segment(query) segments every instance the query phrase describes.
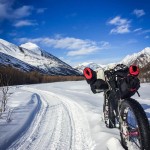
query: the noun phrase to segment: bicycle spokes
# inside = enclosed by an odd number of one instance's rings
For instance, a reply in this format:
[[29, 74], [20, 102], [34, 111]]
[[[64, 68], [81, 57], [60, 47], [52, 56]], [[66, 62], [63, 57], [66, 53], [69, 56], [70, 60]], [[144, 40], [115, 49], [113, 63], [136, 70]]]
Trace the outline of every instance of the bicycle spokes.
[[122, 122], [121, 130], [122, 134], [122, 138], [123, 138], [128, 148], [129, 146], [130, 148], [131, 149], [140, 149], [140, 137], [139, 128], [137, 123], [136, 118], [132, 111], [132, 109], [131, 111], [129, 107], [125, 109], [124, 112]]

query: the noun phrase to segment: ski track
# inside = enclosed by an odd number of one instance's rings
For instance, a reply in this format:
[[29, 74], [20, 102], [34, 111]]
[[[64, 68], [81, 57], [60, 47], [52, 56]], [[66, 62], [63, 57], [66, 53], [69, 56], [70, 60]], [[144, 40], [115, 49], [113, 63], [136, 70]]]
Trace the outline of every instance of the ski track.
[[61, 95], [46, 91], [34, 89], [35, 88], [22, 88], [23, 90], [31, 92], [42, 102], [42, 105], [40, 110], [37, 114], [28, 130], [24, 132], [24, 134], [7, 149], [12, 150], [44, 150], [48, 149], [53, 150], [90, 150], [94, 149], [94, 144], [91, 138], [90, 131], [84, 112], [81, 106], [76, 103], [70, 99]]

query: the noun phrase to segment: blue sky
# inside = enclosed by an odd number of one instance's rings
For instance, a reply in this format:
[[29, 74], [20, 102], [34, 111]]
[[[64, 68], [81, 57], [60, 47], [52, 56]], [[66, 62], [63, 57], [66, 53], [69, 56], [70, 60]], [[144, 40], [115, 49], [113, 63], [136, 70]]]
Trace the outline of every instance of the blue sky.
[[146, 47], [150, 46], [150, 0], [27, 0], [0, 0], [0, 37], [13, 43], [19, 45], [28, 41], [35, 43], [45, 50], [73, 66], [83, 62], [93, 62], [101, 64], [105, 64], [122, 60], [126, 55], [138, 52]]

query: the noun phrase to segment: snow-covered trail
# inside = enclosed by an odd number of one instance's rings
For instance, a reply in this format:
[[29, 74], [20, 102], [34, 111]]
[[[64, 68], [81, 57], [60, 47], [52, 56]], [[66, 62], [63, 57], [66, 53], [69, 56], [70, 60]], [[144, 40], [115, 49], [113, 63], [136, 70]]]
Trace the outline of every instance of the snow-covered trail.
[[[3, 138], [0, 137], [0, 145], [8, 140], [12, 143], [7, 149], [12, 150], [79, 150], [109, 150], [123, 150], [123, 149], [119, 142], [120, 138], [118, 129], [108, 129], [105, 125], [103, 119], [103, 115], [102, 111], [103, 105], [103, 93], [97, 94], [93, 94], [90, 89], [89, 85], [84, 81], [78, 81], [74, 82], [61, 82], [46, 84], [29, 85], [21, 86], [17, 86], [14, 91], [9, 102], [10, 107], [14, 107], [18, 109], [13, 111], [12, 120], [7, 126], [0, 122], [0, 132], [9, 130], [13, 133], [10, 136], [10, 132], [6, 132], [6, 135], [3, 135]], [[141, 98], [138, 98], [135, 94], [135, 98], [142, 104], [150, 120], [150, 96], [149, 92], [150, 84], [142, 84], [141, 88], [139, 92], [141, 93]], [[19, 131], [15, 128], [22, 128]], [[13, 136], [16, 131], [19, 133]], [[6, 142], [5, 147], [7, 143], [10, 144], [10, 142]]]
[[10, 149], [27, 150], [25, 149], [38, 150], [43, 150], [47, 149], [54, 150], [68, 150], [72, 149], [79, 150], [83, 149], [84, 150], [88, 150], [94, 149], [94, 144], [91, 137], [90, 131], [86, 117], [82, 108], [76, 103], [67, 98], [62, 95], [61, 95], [46, 91], [32, 88], [23, 87], [22, 89], [26, 91], [33, 92], [36, 97], [41, 100], [42, 104], [42, 106], [36, 117], [27, 132], [18, 140], [12, 144], [9, 148]]

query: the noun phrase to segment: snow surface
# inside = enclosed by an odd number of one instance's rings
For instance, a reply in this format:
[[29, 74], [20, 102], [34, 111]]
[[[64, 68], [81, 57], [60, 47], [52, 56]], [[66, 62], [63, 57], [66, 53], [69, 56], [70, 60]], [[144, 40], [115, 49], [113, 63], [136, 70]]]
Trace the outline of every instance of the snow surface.
[[[109, 150], [124, 150], [120, 143], [119, 129], [110, 129], [106, 128], [104, 123], [102, 110], [103, 106], [103, 93], [97, 94], [93, 94], [90, 89], [89, 85], [84, 81], [76, 81], [72, 82], [70, 81], [68, 82], [61, 82], [45, 84], [29, 85], [17, 86], [11, 87], [9, 92], [11, 93], [10, 98], [9, 96], [8, 106], [12, 111], [11, 121], [6, 123], [5, 119], [6, 115], [5, 113], [0, 120], [0, 149], [19, 150], [44, 150], [48, 149], [53, 150]], [[142, 105], [150, 120], [150, 94], [149, 92], [150, 84], [142, 84], [140, 90], [141, 97], [134, 96]]]

